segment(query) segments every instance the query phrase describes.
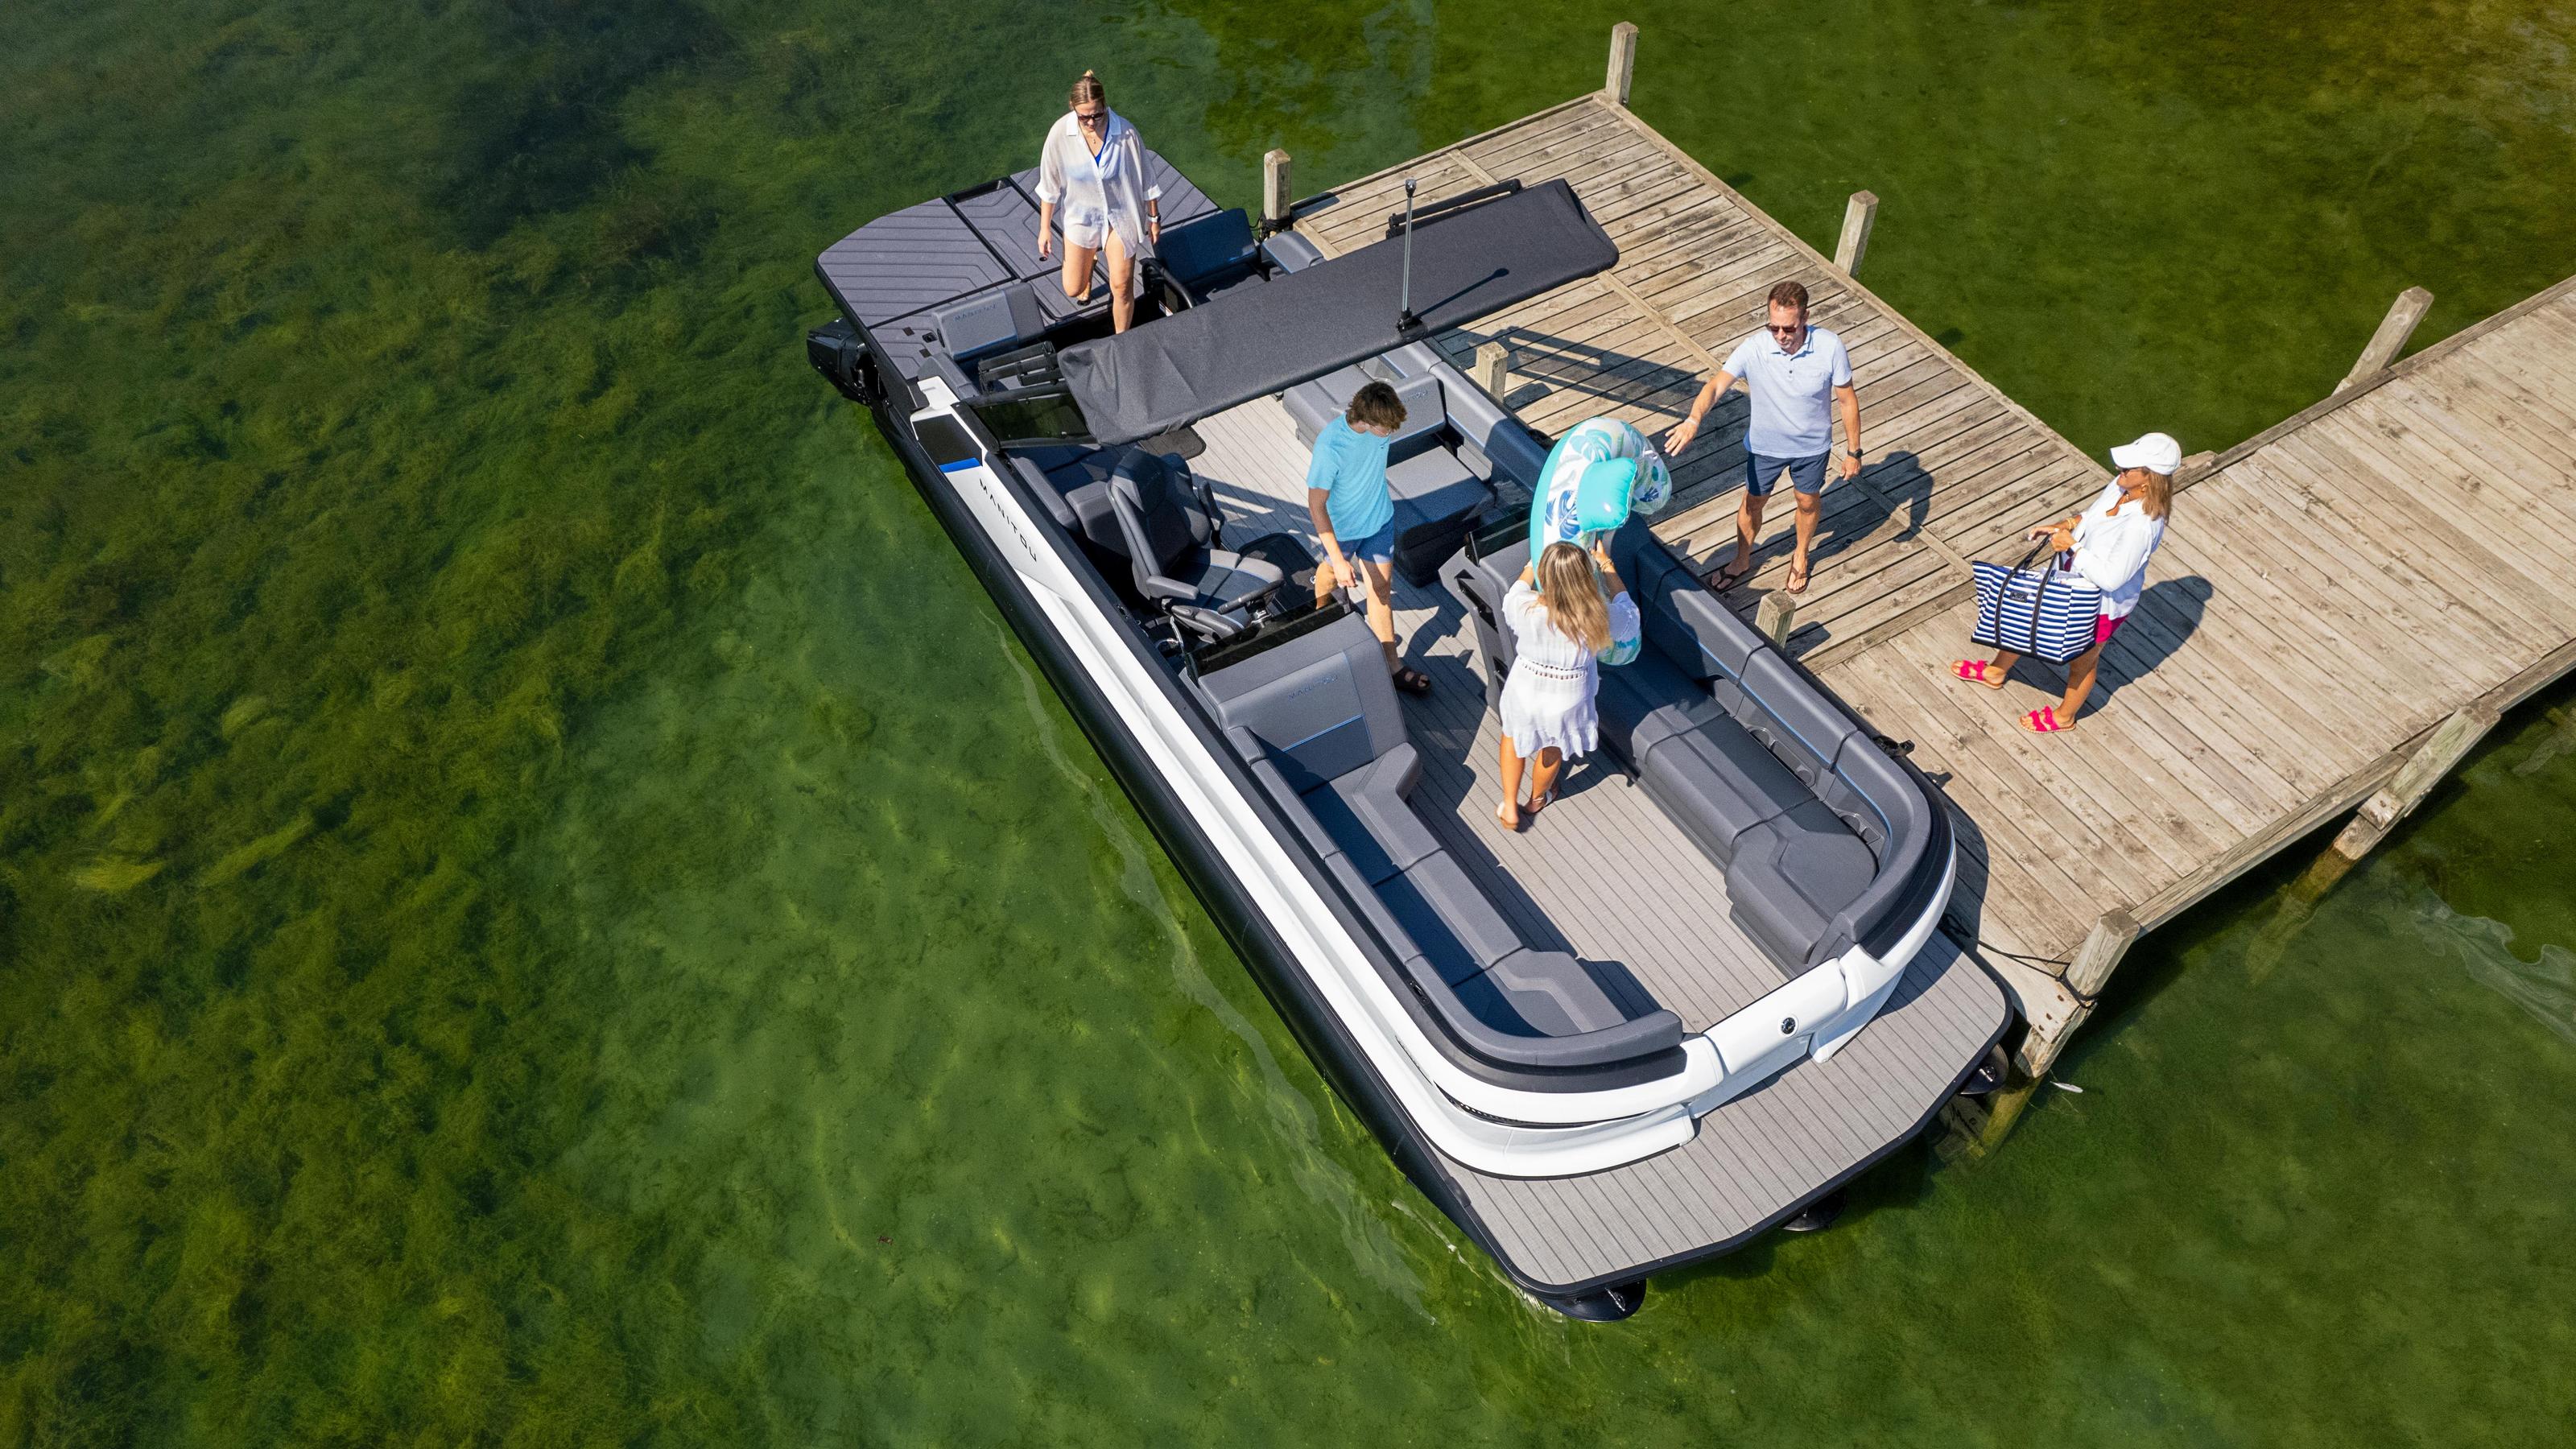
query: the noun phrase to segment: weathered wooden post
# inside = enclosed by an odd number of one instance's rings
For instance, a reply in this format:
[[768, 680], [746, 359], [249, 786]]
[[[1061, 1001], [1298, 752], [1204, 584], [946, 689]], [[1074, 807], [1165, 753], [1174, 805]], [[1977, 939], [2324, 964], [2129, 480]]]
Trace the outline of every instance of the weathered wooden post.
[[1796, 597], [1783, 590], [1773, 590], [1765, 593], [1758, 603], [1755, 621], [1756, 629], [1777, 648], [1785, 651], [1787, 639], [1794, 628], [1797, 605]]
[[2340, 393], [2368, 380], [2392, 365], [2431, 305], [2433, 294], [2421, 287], [2411, 287], [2399, 295], [2348, 374], [2334, 391]]
[[1615, 105], [1626, 106], [1630, 98], [1634, 72], [1638, 26], [1624, 21], [1613, 25], [1605, 84], [1605, 94]]
[[2043, 1030], [2037, 1022], [2020, 1052], [2025, 1069], [2035, 1078], [2047, 1075], [2069, 1041], [2096, 1008], [2093, 1000], [2142, 931], [2129, 911], [2116, 908], [2099, 916], [2072, 957], [2063, 983], [2083, 1001], [2052, 1030]]
[[2113, 909], [2098, 918], [2073, 956], [2065, 979], [2068, 987], [2081, 997], [2095, 997], [2140, 933], [2139, 925], [2126, 909]]
[[2455, 712], [2436, 727], [2385, 788], [2371, 796], [2333, 842], [2334, 853], [2354, 862], [2378, 844], [2396, 823], [2410, 813], [2494, 726], [2500, 715], [2495, 707], [2482, 701]]
[[1856, 272], [1866, 249], [1879, 201], [1872, 192], [1865, 190], [1851, 194], [1834, 258], [1835, 265], [1847, 274]]
[[1265, 153], [1262, 218], [1265, 231], [1276, 232], [1288, 224], [1292, 202], [1290, 189], [1291, 159], [1289, 153], [1282, 149], [1274, 148]]
[[1499, 403], [1507, 391], [1509, 349], [1501, 341], [1487, 341], [1478, 347], [1474, 360], [1474, 377], [1477, 383]]

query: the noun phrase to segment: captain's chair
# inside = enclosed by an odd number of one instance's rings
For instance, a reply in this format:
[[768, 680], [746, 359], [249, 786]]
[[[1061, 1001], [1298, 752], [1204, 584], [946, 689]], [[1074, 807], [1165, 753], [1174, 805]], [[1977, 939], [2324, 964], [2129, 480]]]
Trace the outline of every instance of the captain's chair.
[[1223, 639], [1249, 628], [1253, 611], [1283, 585], [1285, 574], [1268, 562], [1223, 550], [1220, 519], [1212, 500], [1183, 482], [1189, 475], [1159, 456], [1131, 446], [1120, 457], [1109, 479], [1110, 502], [1132, 566], [1135, 588], [1145, 599], [1159, 603], [1173, 618], [1202, 639]]

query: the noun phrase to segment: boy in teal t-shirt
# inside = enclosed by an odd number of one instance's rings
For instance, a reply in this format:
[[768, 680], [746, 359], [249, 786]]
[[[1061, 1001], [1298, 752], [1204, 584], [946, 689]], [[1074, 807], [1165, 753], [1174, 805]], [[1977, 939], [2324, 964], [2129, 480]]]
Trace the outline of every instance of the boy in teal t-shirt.
[[1360, 388], [1343, 416], [1330, 422], [1316, 438], [1307, 478], [1310, 514], [1326, 556], [1314, 578], [1319, 607], [1340, 588], [1365, 586], [1367, 623], [1380, 641], [1395, 685], [1409, 694], [1427, 694], [1430, 679], [1400, 663], [1392, 620], [1392, 565], [1395, 541], [1394, 510], [1386, 472], [1390, 440], [1406, 420], [1407, 412], [1391, 385], [1374, 381]]

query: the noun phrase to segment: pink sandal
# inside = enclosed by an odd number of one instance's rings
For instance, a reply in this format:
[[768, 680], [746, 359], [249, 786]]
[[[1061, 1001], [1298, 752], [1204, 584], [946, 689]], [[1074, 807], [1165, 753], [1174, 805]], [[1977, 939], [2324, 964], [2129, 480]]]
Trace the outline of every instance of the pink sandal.
[[2045, 706], [2024, 714], [2019, 722], [2024, 729], [2036, 734], [2045, 734], [2070, 731], [2073, 725], [2058, 720], [2054, 713], [2053, 706]]
[[1959, 679], [1983, 685], [1989, 683], [1985, 673], [1992, 661], [1982, 659], [1963, 659], [1952, 662], [1951, 673]]

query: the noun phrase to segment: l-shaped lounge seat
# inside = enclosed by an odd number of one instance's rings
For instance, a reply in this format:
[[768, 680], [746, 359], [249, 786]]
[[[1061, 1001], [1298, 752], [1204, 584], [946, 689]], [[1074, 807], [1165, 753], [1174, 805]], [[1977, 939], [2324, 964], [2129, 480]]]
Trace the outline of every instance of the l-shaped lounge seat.
[[[1859, 944], [1880, 944], [1930, 902], [1947, 859], [1947, 825], [1926, 785], [1885, 752], [1853, 716], [1705, 589], [1639, 522], [1613, 536], [1613, 558], [1640, 609], [1646, 637], [1634, 662], [1602, 668], [1598, 707], [1603, 741], [1657, 805], [1726, 876], [1733, 917], [1784, 974], [1792, 977]], [[1527, 562], [1527, 542], [1514, 541], [1477, 560], [1459, 554], [1448, 582], [1473, 614], [1490, 673], [1499, 676], [1511, 663], [1512, 638], [1496, 625], [1502, 595]]]
[[1227, 725], [1227, 736], [1273, 802], [1323, 861], [1398, 967], [1399, 981], [1455, 1045], [1498, 1068], [1583, 1073], [1638, 1066], [1677, 1052], [1684, 1032], [1679, 1016], [1660, 1007], [1632, 1018], [1571, 954], [1531, 946], [1440, 843], [1409, 802], [1420, 768], [1375, 639], [1359, 619], [1346, 616], [1205, 678], [1201, 683]]

